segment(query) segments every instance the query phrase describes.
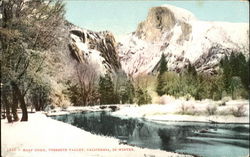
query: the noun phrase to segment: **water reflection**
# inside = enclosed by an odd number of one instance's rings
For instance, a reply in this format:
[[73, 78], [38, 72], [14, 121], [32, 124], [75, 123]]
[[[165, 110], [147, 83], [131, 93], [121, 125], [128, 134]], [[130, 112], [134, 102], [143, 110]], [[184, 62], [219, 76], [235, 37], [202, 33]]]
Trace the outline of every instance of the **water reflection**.
[[176, 152], [193, 154], [208, 157], [218, 157], [225, 156], [230, 157], [245, 156], [249, 154], [249, 125], [231, 124], [220, 124], [198, 123], [188, 123], [184, 122], [161, 124], [147, 121], [140, 119], [123, 119], [111, 116], [108, 112], [86, 112], [82, 113], [76, 113], [68, 115], [58, 116], [53, 117], [53, 118], [73, 125], [95, 134], [97, 134], [116, 137], [122, 141], [121, 143], [154, 149], [159, 149]]

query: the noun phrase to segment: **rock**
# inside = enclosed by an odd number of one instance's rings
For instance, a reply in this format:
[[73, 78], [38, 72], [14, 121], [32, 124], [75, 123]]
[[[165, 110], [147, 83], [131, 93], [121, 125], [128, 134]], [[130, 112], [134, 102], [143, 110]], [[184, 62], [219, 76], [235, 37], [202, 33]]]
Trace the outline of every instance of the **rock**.
[[116, 42], [114, 37], [111, 32], [106, 31], [100, 32], [95, 32], [88, 30], [76, 27], [73, 27], [70, 31], [70, 39], [69, 48], [73, 57], [80, 63], [85, 63], [95, 65], [98, 74], [99, 73], [114, 72], [118, 71], [121, 67], [118, 57], [117, 51], [116, 48]]
[[109, 108], [113, 111], [115, 111], [119, 109], [117, 106], [109, 106]]
[[101, 106], [98, 108], [103, 109], [107, 108], [107, 106]]
[[199, 130], [199, 133], [208, 133], [208, 129], [201, 129], [203, 130]]

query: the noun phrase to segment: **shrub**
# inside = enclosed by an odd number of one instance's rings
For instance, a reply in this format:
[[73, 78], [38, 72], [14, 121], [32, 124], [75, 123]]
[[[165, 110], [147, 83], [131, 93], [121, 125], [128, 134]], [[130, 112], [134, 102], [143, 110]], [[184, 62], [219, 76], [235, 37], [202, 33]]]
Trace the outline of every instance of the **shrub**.
[[143, 88], [138, 88], [136, 91], [136, 92], [135, 96], [136, 102], [138, 105], [149, 104], [152, 102], [152, 98], [151, 97], [148, 93], [147, 90], [141, 89]]
[[187, 101], [193, 98], [192, 97], [190, 94], [188, 94], [182, 97], [186, 98], [184, 99]]
[[206, 113], [209, 115], [215, 115], [215, 114], [217, 110], [217, 106], [213, 105], [214, 106], [207, 106], [206, 109]]
[[180, 112], [179, 110], [178, 114], [187, 115], [196, 115], [197, 113], [195, 106], [191, 105], [188, 105], [182, 104], [180, 108]]
[[64, 102], [61, 107], [63, 110], [66, 110], [70, 104], [69, 102]]
[[218, 105], [221, 106], [226, 106], [226, 103], [232, 99], [229, 97], [223, 97], [221, 101]]
[[49, 108], [53, 110], [54, 108], [55, 110], [55, 106], [54, 105], [50, 105], [50, 107]]
[[187, 113], [188, 109], [188, 107], [183, 104], [182, 103], [180, 110], [180, 114], [182, 114], [182, 115], [186, 113]]
[[246, 109], [244, 105], [239, 105], [235, 108], [231, 108], [230, 110], [233, 116], [234, 115], [236, 117], [243, 117], [245, 115]]
[[226, 106], [226, 102], [224, 101], [223, 101], [217, 105], [221, 106]]
[[[172, 96], [166, 95], [162, 95], [164, 96], [158, 97], [158, 102], [155, 103], [158, 104], [166, 104], [170, 103], [176, 99]], [[154, 102], [152, 102], [154, 103], [156, 102]]]
[[152, 98], [152, 103], [155, 104], [165, 104], [162, 98], [163, 97], [161, 97], [154, 91], [150, 91], [150, 95]]

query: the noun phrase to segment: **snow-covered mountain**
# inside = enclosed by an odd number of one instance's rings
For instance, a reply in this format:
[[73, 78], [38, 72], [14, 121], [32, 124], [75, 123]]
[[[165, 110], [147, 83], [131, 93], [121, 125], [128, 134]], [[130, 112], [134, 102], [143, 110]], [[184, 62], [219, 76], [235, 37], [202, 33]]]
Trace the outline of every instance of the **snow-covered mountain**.
[[69, 36], [70, 38], [69, 48], [73, 56], [78, 62], [90, 64], [95, 67], [95, 69], [98, 73], [115, 72], [119, 69], [121, 68], [120, 62], [119, 61], [117, 52], [115, 39], [111, 32], [106, 31], [100, 32], [95, 32], [88, 30], [79, 28], [75, 26], [71, 27]]
[[159, 61], [162, 54], [164, 54], [168, 63], [168, 68], [171, 70], [179, 71], [190, 63], [194, 65], [198, 71], [213, 73], [216, 73], [216, 68], [221, 58], [233, 52], [236, 53], [241, 52], [248, 56], [249, 50], [249, 23], [211, 22], [198, 20], [192, 13], [186, 10], [168, 5], [162, 5], [164, 6], [154, 7], [150, 9], [146, 20], [139, 24], [136, 31], [123, 38], [118, 45], [118, 49], [122, 67], [128, 74], [135, 75], [142, 73], [151, 73], [157, 70]]

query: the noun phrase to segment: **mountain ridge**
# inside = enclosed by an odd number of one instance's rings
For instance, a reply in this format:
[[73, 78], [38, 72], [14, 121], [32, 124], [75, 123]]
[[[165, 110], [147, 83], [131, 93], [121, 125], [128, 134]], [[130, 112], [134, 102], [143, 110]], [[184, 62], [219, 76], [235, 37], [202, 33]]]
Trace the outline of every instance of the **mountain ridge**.
[[[130, 34], [123, 39], [118, 46], [119, 55], [121, 59], [122, 68], [130, 75], [137, 75], [141, 73], [150, 73], [155, 69], [160, 59], [161, 54], [164, 54], [168, 63], [168, 69], [175, 71], [179, 71], [184, 68], [190, 63], [194, 65], [198, 71], [212, 74], [216, 73], [216, 68], [222, 58], [226, 55], [228, 55], [232, 52], [241, 52], [248, 57], [249, 47], [248, 48], [249, 40], [249, 24], [245, 23], [213, 22], [203, 21], [198, 20], [192, 13], [184, 9], [168, 5], [162, 5], [164, 6], [155, 7], [150, 9], [146, 20], [139, 24], [136, 31]], [[204, 56], [210, 57], [212, 58], [204, 60]]]

